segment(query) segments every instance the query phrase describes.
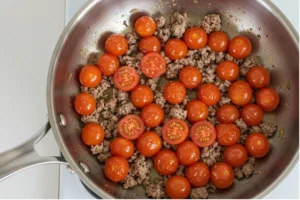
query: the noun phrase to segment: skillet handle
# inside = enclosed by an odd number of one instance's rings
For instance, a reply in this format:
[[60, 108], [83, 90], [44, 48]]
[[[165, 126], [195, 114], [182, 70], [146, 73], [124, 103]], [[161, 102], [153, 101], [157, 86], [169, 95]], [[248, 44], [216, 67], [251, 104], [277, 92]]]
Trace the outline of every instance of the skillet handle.
[[23, 143], [14, 148], [0, 154], [0, 181], [1, 181], [10, 176], [25, 169], [35, 166], [46, 164], [67, 164], [63, 157], [42, 157], [38, 155], [34, 148], [36, 143], [41, 140], [50, 129], [51, 127], [49, 122], [47, 122], [35, 135]]

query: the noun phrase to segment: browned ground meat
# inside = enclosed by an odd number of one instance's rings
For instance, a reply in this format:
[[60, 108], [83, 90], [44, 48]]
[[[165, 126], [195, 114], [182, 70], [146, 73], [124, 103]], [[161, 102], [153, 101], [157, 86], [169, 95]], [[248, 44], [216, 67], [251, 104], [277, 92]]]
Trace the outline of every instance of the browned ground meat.
[[213, 143], [213, 144], [207, 147], [203, 148], [202, 152], [201, 153], [201, 161], [205, 163], [210, 167], [211, 166], [215, 163], [222, 160], [221, 153], [222, 147], [216, 142]]
[[234, 170], [235, 176], [236, 178], [240, 179], [244, 177], [248, 177], [252, 175], [254, 171], [255, 162], [255, 158], [251, 157], [249, 157], [247, 163], [243, 165], [243, 166], [239, 168], [235, 168]]
[[274, 123], [263, 122], [263, 123], [258, 126], [260, 127], [262, 132], [265, 136], [269, 137], [273, 136], [273, 135], [277, 130], [277, 125], [272, 124]]
[[136, 52], [138, 49], [138, 42], [140, 38], [136, 33], [137, 32], [130, 32], [132, 33], [127, 33], [125, 36], [128, 42], [128, 50], [126, 54], [129, 55], [133, 52]]
[[140, 184], [144, 182], [145, 181], [149, 181], [150, 176], [149, 178], [150, 171], [153, 166], [152, 160], [150, 159], [145, 158], [143, 155], [139, 155], [138, 158], [136, 158], [132, 164], [131, 163], [129, 174], [130, 176], [134, 177], [138, 184]]
[[257, 56], [253, 56], [251, 57], [247, 57], [243, 63], [241, 64], [240, 69], [240, 73], [242, 76], [246, 76], [246, 75], [250, 68], [254, 67], [252, 66], [256, 66], [260, 65], [260, 62], [258, 57]]
[[208, 192], [206, 187], [197, 187], [199, 188], [195, 188], [191, 189], [190, 198], [193, 199], [207, 199], [208, 197]]
[[215, 193], [217, 189], [216, 188], [210, 181], [206, 186], [208, 192], [211, 193]]
[[166, 101], [162, 92], [158, 92], [158, 90], [155, 94], [155, 98], [154, 96], [155, 100], [155, 103], [159, 105], [163, 108], [164, 108]]
[[185, 166], [181, 165], [179, 165], [177, 171], [176, 170], [176, 175], [184, 176], [185, 174], [185, 168], [186, 170]]
[[111, 155], [111, 154], [109, 150], [110, 141], [106, 140], [104, 140], [101, 144], [93, 146], [91, 146], [91, 150], [92, 154], [97, 155], [98, 155], [98, 158], [100, 162], [105, 162]]
[[188, 20], [187, 15], [186, 13], [181, 14], [177, 12], [175, 12], [171, 17], [171, 35], [177, 38], [179, 38], [183, 37], [183, 35], [186, 29], [188, 24]]
[[137, 182], [132, 176], [128, 175], [127, 176], [124, 181], [122, 181], [124, 189], [126, 189], [136, 186], [138, 183]]
[[203, 20], [201, 22], [201, 26], [208, 34], [214, 31], [219, 31], [221, 28], [221, 19], [219, 15], [217, 14], [207, 14], [209, 15], [205, 15]]
[[147, 196], [155, 199], [161, 199], [165, 194], [164, 189], [164, 185], [162, 180], [155, 180], [155, 182], [148, 185], [147, 185], [145, 189], [146, 193]]
[[187, 111], [183, 109], [178, 105], [173, 105], [175, 106], [172, 106], [169, 112], [169, 117], [167, 118], [171, 119], [175, 118], [179, 119], [183, 119], [182, 120], [186, 118], [187, 114]]

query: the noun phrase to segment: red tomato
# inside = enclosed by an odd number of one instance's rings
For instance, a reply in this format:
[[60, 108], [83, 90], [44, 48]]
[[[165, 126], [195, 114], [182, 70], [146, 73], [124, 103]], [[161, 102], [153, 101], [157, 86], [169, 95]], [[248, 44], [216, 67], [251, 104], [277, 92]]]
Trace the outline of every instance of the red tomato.
[[206, 147], [212, 144], [216, 139], [216, 130], [214, 126], [210, 122], [206, 121], [200, 121], [196, 123], [195, 123], [190, 130], [190, 136], [193, 142], [200, 147]]
[[250, 86], [246, 81], [239, 80], [235, 82], [229, 87], [228, 93], [229, 97], [233, 103], [239, 106], [244, 106], [250, 103], [252, 99], [253, 93], [253, 92]]
[[175, 175], [174, 174], [166, 183], [166, 192], [169, 197], [173, 199], [184, 199], [189, 196], [191, 188], [189, 181], [184, 177], [183, 176]]
[[158, 135], [158, 134], [154, 132], [149, 131], [144, 133], [137, 139], [137, 141], [136, 145], [139, 152], [143, 155], [147, 157], [151, 157], [153, 156], [160, 151], [162, 147], [162, 143], [161, 139]]
[[107, 178], [114, 182], [119, 182], [125, 179], [129, 171], [129, 165], [126, 159], [122, 157], [112, 157], [107, 160], [106, 159], [105, 165], [104, 172]]
[[232, 166], [233, 167], [237, 168], [240, 167], [245, 164], [248, 159], [248, 153], [246, 149], [243, 145], [239, 144], [236, 144], [229, 146], [225, 148], [224, 153], [224, 158], [225, 162]]
[[210, 172], [209, 168], [206, 164], [201, 162], [197, 162], [187, 167], [185, 174], [186, 178], [188, 179], [192, 186], [197, 187], [202, 187], [206, 185], [209, 182], [210, 178]]
[[121, 119], [119, 123], [118, 124], [118, 130], [121, 136], [127, 139], [132, 140], [133, 140], [139, 137], [144, 131], [144, 124], [141, 118], [138, 116], [134, 114], [130, 114]]
[[256, 104], [260, 106], [264, 111], [272, 111], [276, 109], [279, 104], [279, 95], [274, 89], [270, 88], [262, 88], [264, 89], [260, 89], [256, 95]]
[[175, 82], [170, 82], [165, 86], [164, 91], [164, 96], [168, 103], [173, 104], [177, 104], [182, 103], [186, 96], [186, 90], [183, 84], [179, 82], [173, 81]]
[[164, 111], [159, 105], [155, 104], [150, 104], [146, 106], [142, 109], [141, 115], [142, 119], [144, 122], [146, 126], [151, 127], [155, 127], [159, 125], [163, 122], [164, 118]]
[[168, 58], [172, 60], [175, 60], [180, 59], [186, 57], [186, 56], [188, 52], [188, 48], [186, 44], [181, 40], [176, 38], [172, 38], [174, 39], [169, 39], [166, 44], [164, 48], [165, 53]]
[[184, 41], [190, 49], [198, 49], [202, 48], [207, 44], [207, 40], [208, 38], [207, 34], [204, 29], [203, 29], [199, 27], [192, 27], [185, 31], [183, 39], [184, 39]]
[[225, 52], [227, 49], [229, 41], [229, 39], [226, 33], [221, 31], [217, 31], [210, 34], [208, 40], [208, 45], [213, 51], [218, 52]]
[[193, 142], [189, 141], [184, 141], [177, 146], [176, 153], [178, 159], [180, 164], [186, 166], [190, 165], [197, 162], [200, 157], [200, 152], [199, 147], [194, 144]]
[[90, 146], [93, 145], [97, 145], [103, 142], [105, 133], [101, 125], [94, 123], [88, 123], [90, 124], [86, 124], [82, 130], [81, 136], [82, 140], [85, 144]]
[[126, 38], [122, 36], [117, 34], [112, 34], [114, 35], [109, 36], [105, 43], [105, 48], [107, 52], [112, 54], [116, 56], [121, 56], [125, 54], [128, 50], [128, 42]]
[[223, 189], [230, 187], [233, 183], [234, 179], [234, 174], [233, 170], [231, 166], [225, 163], [220, 162], [215, 164], [214, 164], [211, 169], [211, 182], [216, 188]]
[[143, 53], [144, 54], [150, 53], [151, 52], [155, 52], [159, 53], [161, 50], [161, 44], [159, 39], [155, 36], [149, 36], [141, 39], [138, 45], [139, 51]]
[[187, 119], [191, 122], [193, 123], [198, 121], [205, 120], [207, 119], [208, 115], [208, 109], [206, 105], [202, 102], [199, 100], [193, 100], [189, 102], [188, 102], [186, 106], [187, 114]]
[[168, 143], [174, 145], [178, 144], [182, 142], [187, 138], [189, 130], [187, 123], [185, 121], [178, 119], [170, 119], [172, 120], [168, 120], [164, 125], [162, 129], [162, 135], [164, 140]]
[[127, 159], [131, 157], [134, 153], [134, 143], [133, 145], [132, 141], [125, 139], [121, 137], [116, 137], [118, 138], [113, 139], [110, 145], [110, 151], [113, 156], [117, 156], [122, 157]]
[[154, 20], [151, 17], [147, 16], [141, 16], [135, 23], [135, 30], [139, 36], [140, 35], [142, 37], [150, 36], [154, 34], [156, 30], [156, 24]]
[[217, 111], [217, 120], [221, 123], [225, 124], [230, 123], [234, 123], [240, 116], [239, 110], [238, 110], [236, 106], [232, 105], [222, 105]]
[[119, 62], [118, 58], [114, 55], [109, 53], [103, 53], [99, 58], [97, 62], [97, 65], [100, 69], [103, 74], [103, 75], [107, 76], [111, 76], [115, 73], [119, 66], [120, 65]]
[[255, 104], [248, 104], [242, 109], [241, 116], [242, 118], [248, 126], [255, 126], [261, 124], [263, 120], [263, 116], [264, 114], [262, 108]]
[[102, 78], [102, 74], [98, 67], [90, 65], [87, 65], [81, 69], [79, 77], [80, 81], [81, 84], [86, 87], [91, 87], [89, 88], [95, 87], [101, 82]]
[[176, 171], [178, 167], [178, 160], [174, 152], [169, 150], [162, 150], [156, 154], [154, 158], [154, 167], [159, 174], [164, 175], [170, 175], [176, 172]]
[[221, 124], [216, 127], [217, 137], [217, 142], [222, 145], [225, 146], [229, 146], [234, 144], [237, 143], [240, 137], [240, 131], [238, 127], [234, 124]]
[[228, 47], [228, 51], [231, 56], [237, 59], [243, 59], [250, 55], [250, 54], [252, 50], [252, 46], [250, 41], [247, 37], [241, 36], [235, 36], [230, 42]]
[[270, 81], [270, 74], [268, 70], [263, 67], [259, 66], [254, 66], [248, 71], [247, 76], [247, 82], [255, 89], [260, 89], [265, 87], [269, 85]]
[[83, 92], [79, 94], [75, 97], [74, 104], [75, 110], [81, 115], [89, 115], [93, 113], [96, 109], [96, 101], [93, 96], [88, 93], [84, 92]]
[[269, 152], [270, 146], [269, 142], [266, 136], [261, 133], [252, 133], [248, 135], [245, 142], [245, 146], [248, 152], [251, 156], [259, 158], [263, 157]]
[[131, 101], [134, 106], [138, 108], [142, 108], [147, 105], [153, 102], [154, 96], [153, 91], [148, 86], [144, 85], [139, 85], [133, 89], [131, 93]]
[[163, 56], [158, 53], [154, 52], [152, 52], [143, 56], [143, 57], [141, 61], [141, 70], [145, 76], [149, 77], [150, 78], [155, 78], [161, 76], [166, 70], [166, 62]]
[[199, 99], [204, 103], [209, 106], [211, 106], [215, 105], [219, 102], [221, 95], [219, 88], [216, 85], [212, 84], [202, 84], [197, 93], [198, 99]]
[[188, 89], [192, 89], [196, 87], [201, 83], [202, 79], [202, 75], [200, 71], [195, 67], [191, 66], [187, 66], [182, 69], [179, 74], [179, 79], [182, 84]]
[[124, 67], [120, 67], [114, 74], [113, 80], [115, 85], [118, 89], [126, 92], [131, 90], [135, 87], [136, 87], [139, 82], [140, 77], [139, 76], [134, 68], [127, 66], [122, 66]]
[[222, 62], [218, 65], [218, 66], [216, 70], [217, 76], [222, 80], [224, 80], [233, 81], [237, 79], [239, 75], [239, 67], [236, 63], [232, 61], [227, 60]]

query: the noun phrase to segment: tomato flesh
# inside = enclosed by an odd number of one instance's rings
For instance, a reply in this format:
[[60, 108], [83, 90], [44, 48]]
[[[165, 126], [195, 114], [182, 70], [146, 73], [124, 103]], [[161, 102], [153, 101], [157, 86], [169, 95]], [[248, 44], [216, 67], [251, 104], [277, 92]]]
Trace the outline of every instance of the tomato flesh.
[[139, 137], [144, 131], [144, 124], [141, 118], [138, 116], [134, 114], [130, 114], [123, 118], [122, 118], [118, 124], [118, 130], [121, 136], [129, 140], [133, 140]]
[[187, 138], [189, 130], [187, 123], [185, 121], [178, 119], [170, 119], [172, 120], [168, 120], [164, 125], [162, 129], [162, 135], [164, 140], [168, 143], [174, 145], [178, 144], [182, 142]]
[[138, 85], [140, 77], [139, 76], [134, 68], [127, 66], [122, 66], [124, 67], [120, 67], [114, 74], [114, 78], [113, 78], [115, 86], [119, 89], [126, 92], [131, 90]]
[[159, 55], [161, 54], [154, 52], [150, 52], [152, 53], [149, 53], [144, 56], [143, 57], [141, 61], [141, 70], [145, 76], [149, 77], [150, 78], [155, 78], [161, 76], [166, 70], [166, 62], [162, 55]]
[[216, 139], [216, 130], [213, 125], [213, 124], [207, 121], [199, 121], [194, 124], [190, 130], [190, 136], [193, 142], [200, 147], [206, 147], [212, 144]]

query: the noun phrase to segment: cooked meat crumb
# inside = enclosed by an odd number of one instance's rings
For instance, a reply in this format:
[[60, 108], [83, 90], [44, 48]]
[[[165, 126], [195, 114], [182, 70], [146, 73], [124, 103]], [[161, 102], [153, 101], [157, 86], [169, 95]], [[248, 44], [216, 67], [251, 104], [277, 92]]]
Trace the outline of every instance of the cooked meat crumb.
[[259, 125], [263, 134], [267, 137], [272, 137], [273, 135], [277, 130], [277, 125], [271, 124], [273, 123], [264, 122], [263, 123]]
[[167, 65], [166, 74], [166, 78], [169, 79], [174, 79], [178, 78], [179, 72], [179, 71], [185, 66], [177, 63], [171, 63]]
[[254, 66], [260, 66], [260, 62], [258, 57], [257, 56], [253, 56], [251, 57], [247, 57], [240, 67], [240, 73], [242, 76], [246, 76], [250, 68], [252, 68]]
[[146, 159], [143, 155], [139, 155], [137, 159], [135, 159], [133, 163], [130, 167], [129, 175], [133, 176], [139, 185], [140, 184], [147, 179], [151, 178], [149, 177], [150, 171], [153, 166], [152, 160], [150, 159]]
[[157, 181], [154, 183], [150, 184], [145, 188], [146, 194], [149, 197], [156, 199], [161, 199], [165, 194], [163, 186], [163, 181]]
[[208, 192], [211, 193], [215, 193], [217, 189], [216, 188], [210, 181], [206, 186]]
[[176, 170], [176, 175], [184, 176], [185, 174], [185, 166], [181, 165], [179, 165], [177, 171]]
[[154, 132], [158, 134], [160, 137], [162, 134], [162, 127], [161, 126], [157, 126], [154, 130]]
[[105, 162], [110, 156], [111, 158], [111, 154], [109, 150], [110, 141], [106, 140], [104, 140], [101, 144], [93, 146], [91, 146], [91, 150], [92, 154], [97, 155], [98, 155], [98, 158], [100, 162]]
[[171, 17], [171, 33], [173, 37], [179, 38], [183, 37], [183, 35], [186, 29], [188, 24], [188, 20], [187, 15], [186, 13], [181, 14], [177, 12], [175, 12]]
[[170, 110], [169, 114], [169, 118], [171, 119], [175, 118], [179, 119], [183, 119], [182, 120], [186, 118], [187, 114], [187, 111], [182, 109], [179, 105], [174, 105]]
[[204, 147], [201, 153], [201, 158], [202, 162], [206, 163], [210, 168], [215, 162], [221, 161], [221, 153], [222, 147], [216, 142], [213, 143], [213, 144], [207, 147]]
[[251, 157], [249, 157], [247, 163], [243, 165], [243, 166], [239, 168], [235, 168], [234, 171], [235, 175], [238, 179], [242, 179], [244, 177], [248, 177], [252, 175], [254, 171], [255, 162], [255, 158]]
[[127, 176], [123, 182], [122, 181], [124, 189], [127, 189], [133, 187], [137, 185], [137, 182], [132, 176], [128, 175]]
[[207, 199], [208, 197], [208, 192], [206, 187], [197, 187], [199, 188], [195, 188], [191, 189], [190, 198], [193, 199]]
[[220, 15], [216, 14], [207, 14], [209, 15], [205, 15], [203, 20], [201, 22], [201, 26], [208, 34], [215, 31], [219, 31], [221, 28], [221, 20]]
[[249, 133], [250, 131], [250, 133], [257, 132], [261, 133], [262, 131], [260, 127], [261, 126], [252, 126], [250, 129]]
[[159, 105], [163, 108], [164, 108], [166, 101], [166, 99], [164, 97], [163, 93], [162, 93], [158, 91], [155, 93], [155, 98], [154, 96], [155, 100], [155, 103]]

